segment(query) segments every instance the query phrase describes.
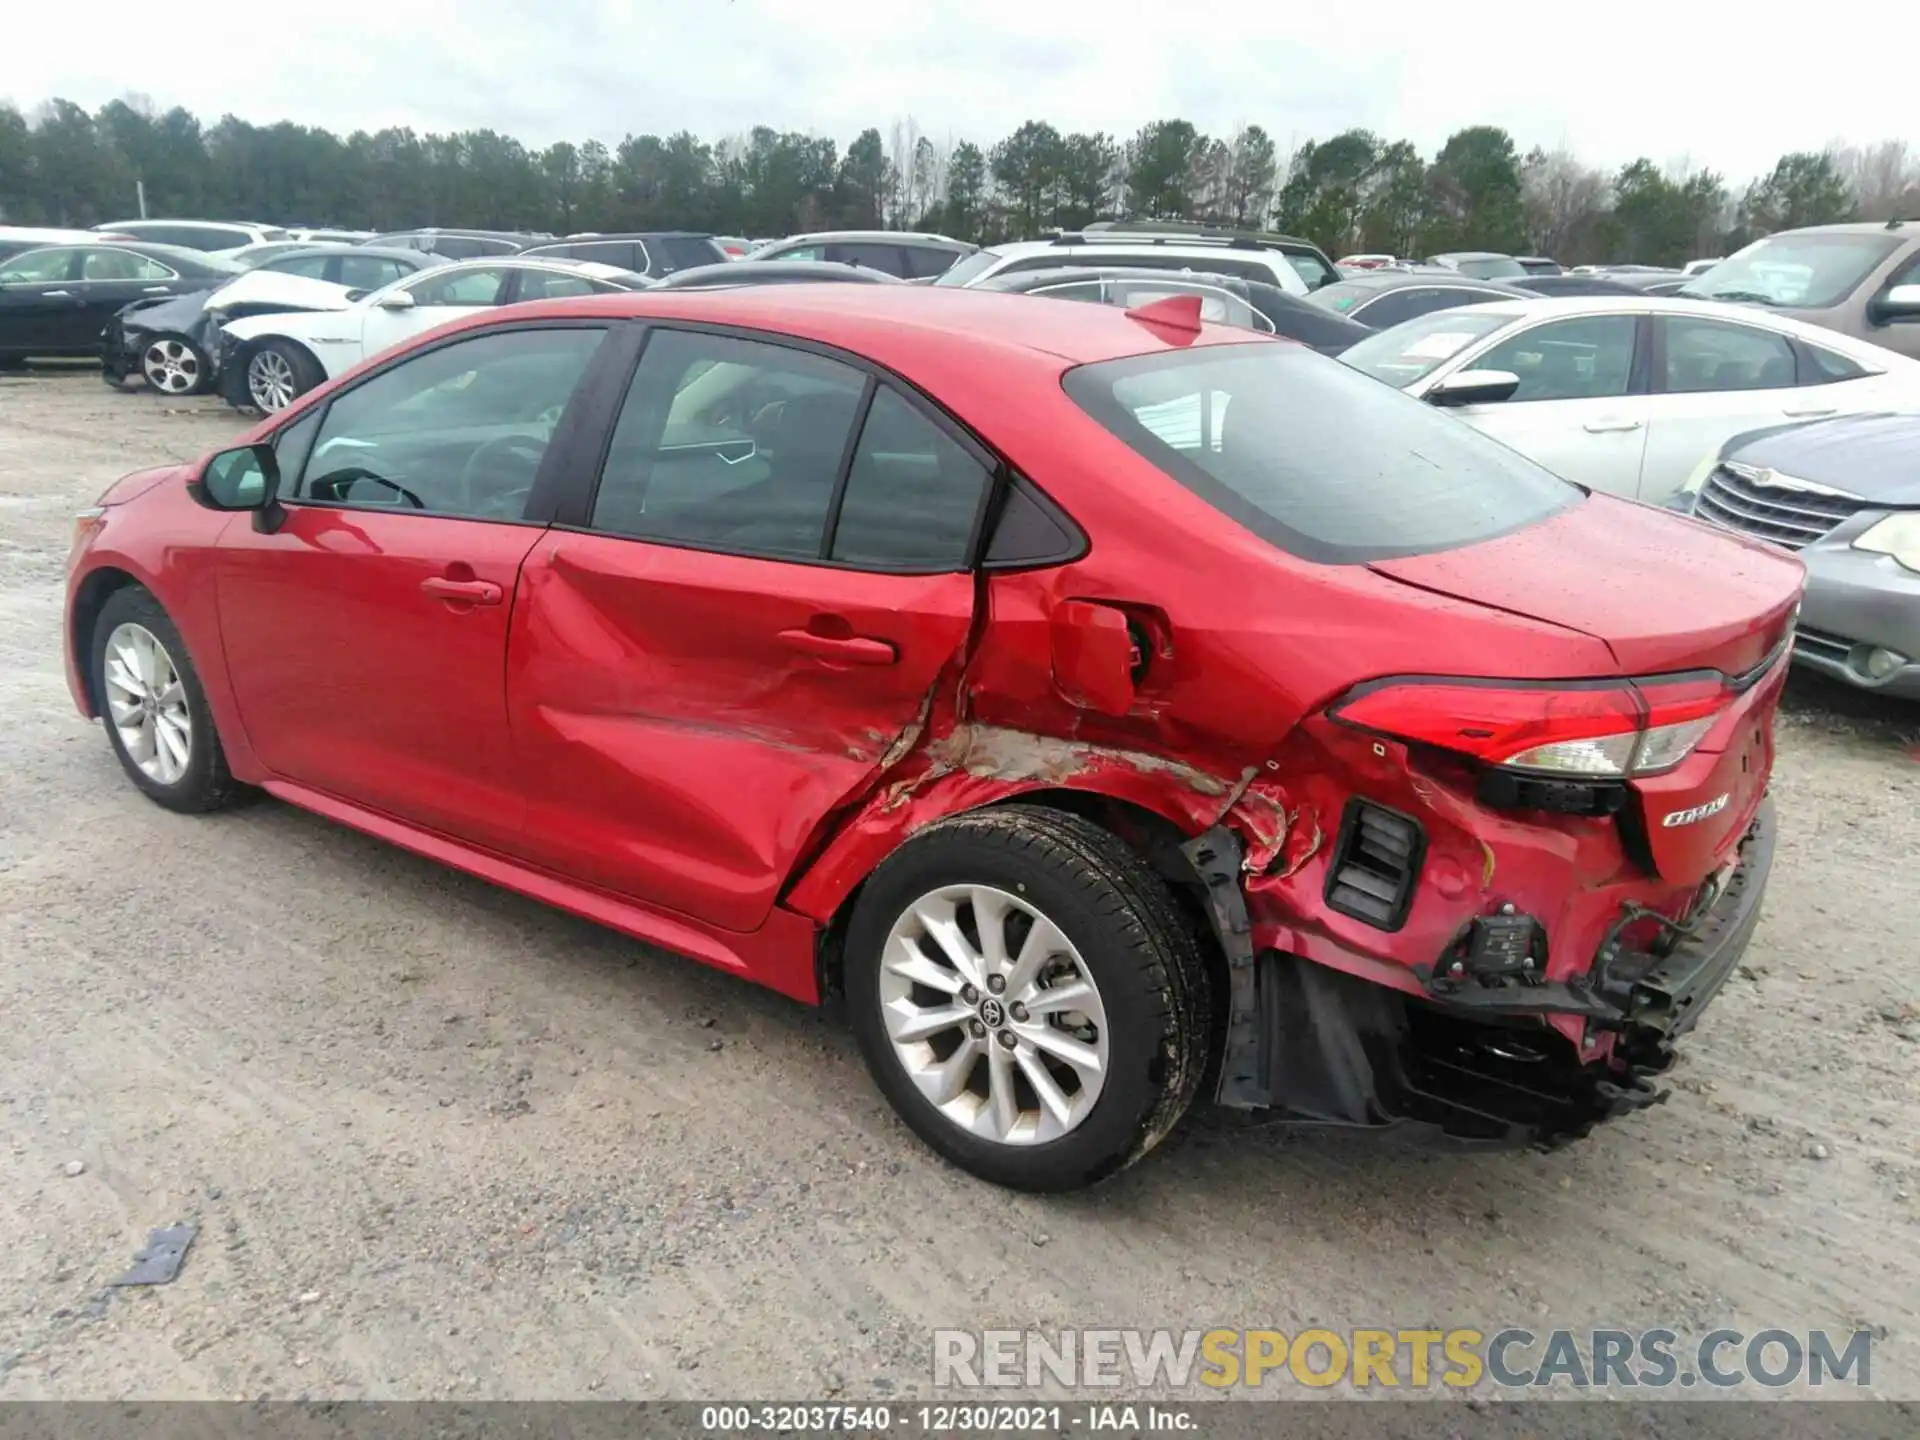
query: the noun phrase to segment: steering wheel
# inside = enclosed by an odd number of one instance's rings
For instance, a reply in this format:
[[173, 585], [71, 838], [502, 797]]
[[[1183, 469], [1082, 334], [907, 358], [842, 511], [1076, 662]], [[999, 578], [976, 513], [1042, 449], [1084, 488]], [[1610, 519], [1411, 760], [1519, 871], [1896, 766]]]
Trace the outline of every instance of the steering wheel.
[[460, 493], [466, 496], [470, 508], [475, 505], [475, 483], [487, 466], [502, 458], [510, 457], [529, 473], [527, 480], [491, 495], [487, 499], [503, 506], [518, 498], [524, 505], [524, 498], [531, 490], [547, 445], [547, 440], [524, 434], [511, 434], [495, 437], [481, 444], [469, 456], [459, 477]]
[[329, 492], [327, 497], [337, 502], [344, 499], [344, 493], [348, 487], [363, 481], [380, 485], [392, 491], [410, 507], [422, 510], [426, 508], [421, 498], [409, 489], [388, 478], [363, 467], [350, 466], [327, 472], [308, 485], [309, 497], [323, 491]]

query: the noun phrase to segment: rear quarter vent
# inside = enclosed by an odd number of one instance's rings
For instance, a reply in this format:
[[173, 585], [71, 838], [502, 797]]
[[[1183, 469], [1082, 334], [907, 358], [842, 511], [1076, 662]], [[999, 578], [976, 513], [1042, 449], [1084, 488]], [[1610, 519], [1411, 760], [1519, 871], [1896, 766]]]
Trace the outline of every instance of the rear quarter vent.
[[1354, 799], [1347, 803], [1328, 873], [1325, 895], [1327, 907], [1385, 931], [1397, 931], [1404, 925], [1414, 895], [1426, 845], [1425, 833], [1416, 819], [1364, 800]]

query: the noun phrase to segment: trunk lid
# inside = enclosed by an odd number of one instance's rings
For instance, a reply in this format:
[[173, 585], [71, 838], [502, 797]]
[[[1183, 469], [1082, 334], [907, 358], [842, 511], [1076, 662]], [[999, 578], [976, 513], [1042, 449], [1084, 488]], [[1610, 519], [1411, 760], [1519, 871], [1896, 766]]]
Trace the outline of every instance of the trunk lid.
[[1588, 634], [1606, 644], [1625, 675], [1640, 676], [1708, 667], [1739, 676], [1759, 664], [1780, 640], [1804, 585], [1804, 567], [1788, 554], [1731, 536], [1667, 512], [1599, 494], [1525, 530], [1452, 551], [1371, 562], [1370, 569], [1399, 582]]

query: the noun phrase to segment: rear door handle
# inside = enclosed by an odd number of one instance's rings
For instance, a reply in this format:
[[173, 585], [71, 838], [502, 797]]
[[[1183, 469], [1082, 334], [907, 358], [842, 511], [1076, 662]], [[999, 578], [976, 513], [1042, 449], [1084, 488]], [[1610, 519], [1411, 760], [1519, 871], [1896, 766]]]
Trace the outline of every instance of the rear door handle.
[[44, 298], [73, 298], [70, 291], [62, 290], [44, 292]]
[[779, 632], [779, 639], [790, 648], [824, 660], [867, 665], [892, 665], [898, 660], [897, 649], [889, 642], [874, 638], [857, 636], [841, 637], [823, 635], [809, 629], [797, 628]]
[[475, 605], [498, 605], [503, 597], [502, 587], [495, 583], [482, 580], [459, 580], [436, 576], [421, 581], [421, 590], [428, 595], [445, 601]]
[[1611, 419], [1588, 422], [1582, 427], [1589, 433], [1631, 432], [1641, 428], [1642, 422], [1638, 420], [1626, 419]]
[[170, 293], [168, 287], [163, 285], [152, 286], [144, 287], [143, 293], [150, 295], [164, 295]]

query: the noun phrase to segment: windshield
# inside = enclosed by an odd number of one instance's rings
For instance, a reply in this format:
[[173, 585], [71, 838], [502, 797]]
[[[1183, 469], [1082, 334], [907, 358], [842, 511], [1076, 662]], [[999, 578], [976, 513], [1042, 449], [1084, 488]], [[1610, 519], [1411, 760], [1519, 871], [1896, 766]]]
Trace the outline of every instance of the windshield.
[[1510, 322], [1511, 314], [1490, 314], [1480, 307], [1455, 307], [1418, 317], [1362, 338], [1342, 352], [1339, 360], [1367, 375], [1399, 388], [1411, 386], [1475, 341]]
[[1898, 236], [1882, 234], [1789, 232], [1757, 241], [1705, 271], [1679, 291], [1683, 295], [1813, 309], [1827, 308], [1843, 301], [1901, 242]]
[[1502, 255], [1487, 257], [1459, 259], [1453, 262], [1453, 268], [1463, 275], [1480, 279], [1504, 279], [1525, 276], [1529, 271], [1516, 260]]
[[990, 269], [1004, 258], [1000, 253], [983, 249], [958, 261], [931, 282], [937, 286], [963, 287]]
[[1063, 381], [1067, 394], [1099, 423], [1182, 485], [1261, 538], [1293, 554], [1321, 563], [1353, 563], [1453, 549], [1515, 531], [1579, 503], [1584, 492], [1460, 421], [1309, 351], [1268, 343], [1151, 354], [1075, 368]]

